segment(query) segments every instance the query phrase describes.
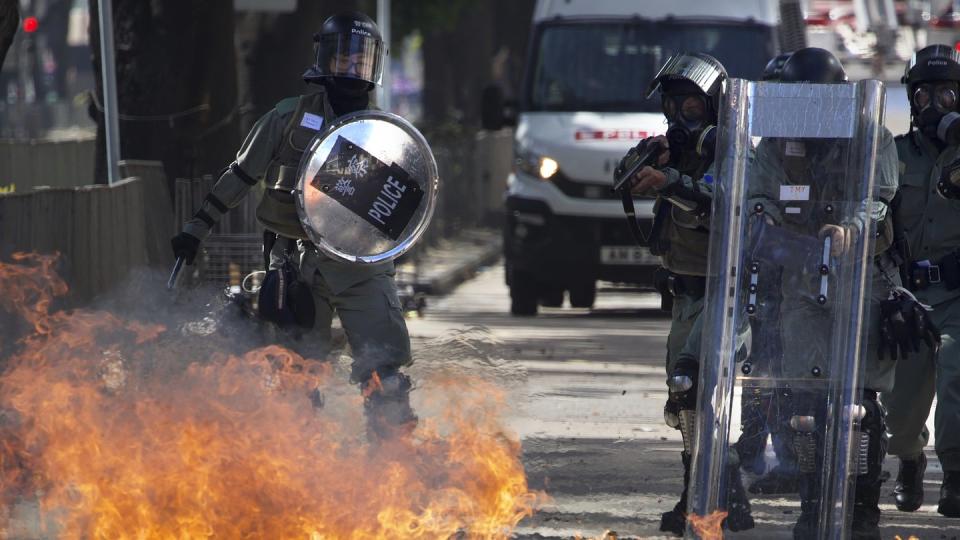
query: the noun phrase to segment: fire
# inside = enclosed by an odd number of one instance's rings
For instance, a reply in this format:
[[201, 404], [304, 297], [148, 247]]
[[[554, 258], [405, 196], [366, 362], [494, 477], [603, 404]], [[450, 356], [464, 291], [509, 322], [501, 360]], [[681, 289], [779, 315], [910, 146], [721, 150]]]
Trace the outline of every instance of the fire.
[[689, 514], [687, 518], [695, 534], [703, 540], [722, 540], [723, 536], [722, 527], [723, 520], [727, 517], [728, 512], [719, 510], [713, 512], [706, 516], [699, 516], [695, 514]]
[[49, 311], [53, 298], [67, 289], [53, 271], [55, 258], [20, 255], [12, 266], [0, 263], [0, 308], [26, 320], [32, 328], [18, 340], [0, 378], [0, 492], [9, 523], [0, 523], [0, 536], [27, 536], [11, 530], [18, 507], [35, 500], [40, 506], [42, 535], [66, 538], [288, 538], [331, 539], [506, 538], [521, 519], [533, 513], [543, 496], [528, 489], [521, 462], [519, 441], [505, 434], [498, 418], [504, 406], [492, 384], [467, 378], [421, 381], [442, 404], [440, 417], [423, 420], [411, 436], [369, 445], [365, 436], [361, 396], [325, 363], [307, 359], [277, 345], [241, 352], [222, 351], [207, 355], [206, 348], [158, 324], [126, 320], [107, 311]]

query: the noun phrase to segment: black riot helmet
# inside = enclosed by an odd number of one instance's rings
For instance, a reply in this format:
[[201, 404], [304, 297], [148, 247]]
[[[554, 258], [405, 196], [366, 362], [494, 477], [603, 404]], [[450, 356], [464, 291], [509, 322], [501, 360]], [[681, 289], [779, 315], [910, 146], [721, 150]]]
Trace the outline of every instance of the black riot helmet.
[[667, 138], [671, 152], [671, 164], [682, 170], [695, 168], [698, 162], [712, 161], [715, 149], [719, 108], [728, 75], [722, 64], [712, 56], [702, 53], [678, 53], [668, 59], [649, 86], [647, 94], [648, 99], [659, 89], [663, 113], [668, 122]]
[[792, 53], [784, 53], [775, 57], [768, 62], [763, 71], [760, 78], [761, 81], [779, 81], [780, 79], [783, 66], [790, 57]]
[[932, 137], [940, 121], [946, 114], [958, 110], [958, 91], [960, 91], [960, 53], [950, 46], [935, 43], [914, 53], [907, 65], [901, 81], [906, 87], [913, 123]]
[[306, 82], [321, 83], [330, 78], [351, 79], [368, 83], [368, 91], [374, 85], [380, 85], [386, 49], [379, 30], [375, 22], [367, 15], [357, 12], [345, 12], [333, 15], [325, 20], [320, 31], [314, 35], [316, 58], [314, 65], [309, 68], [303, 76]]
[[780, 82], [802, 82], [820, 84], [842, 83], [847, 81], [847, 76], [842, 65], [834, 55], [825, 49], [813, 47], [807, 47], [793, 52], [783, 64], [780, 75]]

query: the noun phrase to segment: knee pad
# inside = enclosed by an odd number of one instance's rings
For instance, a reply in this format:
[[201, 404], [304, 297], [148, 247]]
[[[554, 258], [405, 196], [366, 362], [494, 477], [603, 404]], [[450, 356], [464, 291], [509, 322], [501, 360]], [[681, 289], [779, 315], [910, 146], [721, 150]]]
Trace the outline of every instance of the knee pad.
[[691, 454], [695, 443], [696, 411], [692, 409], [682, 409], [676, 401], [668, 400], [664, 408], [664, 420], [666, 425], [680, 431], [683, 443], [684, 453]]
[[698, 376], [699, 366], [695, 359], [682, 355], [667, 380], [668, 392], [668, 402], [665, 408], [665, 419], [668, 424], [680, 430], [685, 452], [691, 453], [695, 442], [695, 436]]
[[797, 461], [798, 471], [802, 473], [813, 473], [817, 471], [817, 450], [818, 441], [817, 430], [818, 426], [814, 416], [798, 415], [790, 416], [789, 425], [792, 432], [792, 439]]
[[855, 428], [853, 432], [855, 439], [851, 442], [854, 446], [855, 460], [851, 473], [860, 476], [879, 476], [882, 463], [886, 453], [886, 438], [885, 411], [877, 399], [876, 393], [871, 391], [865, 391], [861, 405], [855, 405], [851, 415]]
[[667, 380], [667, 384], [669, 395], [669, 400], [676, 403], [680, 410], [696, 408], [699, 366], [695, 359], [687, 357], [681, 357], [674, 368]]

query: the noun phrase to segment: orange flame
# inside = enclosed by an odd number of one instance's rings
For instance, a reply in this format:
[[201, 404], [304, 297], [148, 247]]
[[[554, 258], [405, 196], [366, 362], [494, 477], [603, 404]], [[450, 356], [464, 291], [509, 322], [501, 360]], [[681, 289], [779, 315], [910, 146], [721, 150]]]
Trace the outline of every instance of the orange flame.
[[[920, 538], [916, 536], [910, 535], [907, 540], [920, 540]], [[895, 535], [895, 540], [903, 540], [903, 538], [899, 535]]]
[[729, 512], [717, 510], [706, 516], [701, 516], [694, 514], [689, 514], [687, 518], [695, 534], [702, 540], [722, 540], [723, 536], [722, 525], [723, 521], [727, 516]]
[[[236, 354], [217, 353], [208, 358], [191, 358], [199, 349], [160, 325], [124, 320], [111, 313], [79, 310], [69, 313], [48, 311], [53, 295], [66, 293], [66, 287], [53, 272], [54, 257], [20, 256], [21, 266], [0, 264], [0, 291], [18, 289], [16, 300], [0, 305], [33, 324], [33, 334], [21, 340], [0, 377], [0, 495], [10, 514], [16, 513], [16, 501], [38, 499], [47, 535], [65, 538], [286, 538], [335, 539], [506, 538], [521, 519], [532, 514], [543, 495], [529, 491], [520, 459], [520, 442], [504, 433], [498, 417], [504, 406], [491, 384], [473, 380], [429, 381], [429, 386], [444, 403], [442, 416], [422, 421], [412, 435], [371, 445], [365, 441], [360, 397], [355, 390], [340, 388], [329, 364], [307, 359], [276, 345]], [[311, 398], [319, 389], [325, 396], [321, 407]]]

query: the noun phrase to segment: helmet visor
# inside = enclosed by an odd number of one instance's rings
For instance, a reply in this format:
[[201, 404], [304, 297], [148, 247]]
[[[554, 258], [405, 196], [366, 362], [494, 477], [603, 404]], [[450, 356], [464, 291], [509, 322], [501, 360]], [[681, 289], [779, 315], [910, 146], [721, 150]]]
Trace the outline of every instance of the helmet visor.
[[339, 34], [329, 34], [319, 36], [316, 68], [320, 76], [328, 76], [352, 78], [363, 80], [373, 84], [380, 84], [382, 75], [384, 52], [383, 42], [379, 39], [364, 36]]

